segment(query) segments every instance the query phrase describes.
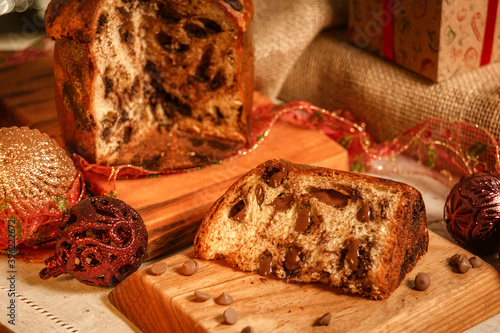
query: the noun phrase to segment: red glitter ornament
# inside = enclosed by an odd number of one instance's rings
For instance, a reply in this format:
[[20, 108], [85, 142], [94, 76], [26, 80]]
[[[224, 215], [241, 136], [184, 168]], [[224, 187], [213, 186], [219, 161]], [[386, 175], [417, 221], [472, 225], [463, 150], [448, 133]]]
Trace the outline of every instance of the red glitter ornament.
[[462, 178], [452, 189], [446, 200], [444, 212], [444, 216], [448, 231], [456, 241], [478, 253], [490, 254], [499, 249], [500, 235], [500, 174], [483, 171]]
[[[0, 250], [8, 249], [5, 253], [14, 254], [9, 251], [15, 251], [17, 258], [25, 260], [28, 256], [31, 261], [41, 261], [48, 256], [40, 251], [40, 247], [53, 246], [58, 226], [67, 210], [83, 198], [85, 193], [84, 179], [65, 150], [58, 145], [56, 141], [38, 130], [25, 127], [11, 127], [9, 128], [0, 128]], [[26, 251], [31, 251], [31, 255], [27, 255]]]
[[90, 197], [73, 206], [60, 224], [58, 233], [56, 253], [45, 261], [46, 267], [39, 273], [42, 280], [68, 273], [84, 284], [111, 287], [116, 285], [138, 269], [142, 262], [147, 250], [148, 236], [144, 222], [138, 213], [123, 201], [109, 197]]

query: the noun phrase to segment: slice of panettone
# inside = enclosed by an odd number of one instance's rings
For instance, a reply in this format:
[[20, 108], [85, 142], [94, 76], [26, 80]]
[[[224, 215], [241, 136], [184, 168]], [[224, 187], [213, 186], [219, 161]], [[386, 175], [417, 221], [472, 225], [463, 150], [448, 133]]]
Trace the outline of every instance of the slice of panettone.
[[316, 167], [300, 166], [277, 160], [270, 160], [253, 169], [237, 180], [211, 208], [202, 223], [195, 238], [195, 254], [202, 259], [221, 259], [246, 271], [257, 271], [264, 275], [274, 273], [277, 277], [296, 282], [321, 282], [376, 299], [386, 298], [397, 288], [405, 276], [427, 250], [429, 240], [424, 203], [420, 192], [407, 184], [361, 174]]

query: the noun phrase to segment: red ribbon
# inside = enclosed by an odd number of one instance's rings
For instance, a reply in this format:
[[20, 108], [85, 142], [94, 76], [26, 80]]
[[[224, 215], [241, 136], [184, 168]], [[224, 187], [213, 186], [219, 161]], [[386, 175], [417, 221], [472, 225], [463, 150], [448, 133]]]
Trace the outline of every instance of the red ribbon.
[[485, 35], [483, 43], [480, 66], [486, 65], [486, 64], [490, 63], [491, 59], [494, 39], [495, 31], [495, 27], [497, 15], [498, 5], [499, 0], [488, 0], [488, 7], [486, 21], [485, 31]]
[[385, 58], [389, 60], [394, 61], [394, 51], [393, 53], [394, 45], [393, 47], [394, 41], [393, 25], [394, 5], [394, 0], [383, 0], [383, 13], [388, 15], [386, 23], [384, 19], [382, 30], [383, 36], [383, 50]]

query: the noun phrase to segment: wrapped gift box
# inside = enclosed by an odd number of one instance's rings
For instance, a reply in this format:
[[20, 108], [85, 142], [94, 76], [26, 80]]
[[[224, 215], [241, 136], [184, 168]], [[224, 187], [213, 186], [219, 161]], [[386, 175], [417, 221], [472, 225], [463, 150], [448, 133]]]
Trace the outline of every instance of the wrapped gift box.
[[500, 59], [500, 29], [498, 0], [349, 0], [349, 41], [359, 48], [373, 52], [436, 82], [448, 79], [456, 75], [479, 67]]

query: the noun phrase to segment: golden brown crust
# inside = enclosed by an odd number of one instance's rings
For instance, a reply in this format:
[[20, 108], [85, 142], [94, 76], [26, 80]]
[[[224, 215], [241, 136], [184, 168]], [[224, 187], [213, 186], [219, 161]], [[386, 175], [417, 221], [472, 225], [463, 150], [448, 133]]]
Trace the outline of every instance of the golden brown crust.
[[398, 206], [399, 215], [395, 218], [400, 222], [396, 226], [391, 237], [391, 243], [387, 246], [387, 250], [383, 259], [383, 268], [379, 270], [377, 277], [378, 281], [384, 281], [383, 288], [380, 289], [380, 298], [386, 298], [398, 287], [405, 277], [415, 266], [419, 258], [427, 252], [429, 239], [426, 220], [424, 203], [422, 197], [414, 194], [413, 192], [405, 192], [407, 199]]
[[[51, 0], [46, 10], [45, 17], [45, 25], [47, 33], [52, 39], [60, 39], [65, 38], [74, 40], [80, 43], [88, 43], [94, 39], [99, 23], [99, 13], [102, 7], [107, 2], [104, 0]], [[251, 0], [240, 0], [242, 10], [236, 10], [230, 5], [230, 1], [215, 0], [208, 1], [219, 5], [232, 20], [240, 27], [242, 31], [246, 31], [250, 23], [254, 13], [254, 8]]]
[[[424, 204], [420, 192], [407, 184], [361, 174], [323, 168], [306, 168], [302, 165], [297, 166], [272, 159], [251, 170], [230, 186], [226, 193], [218, 199], [208, 212], [199, 229], [194, 242], [195, 254], [202, 259], [222, 259], [244, 270], [257, 270], [258, 261], [255, 257], [264, 250], [273, 258], [274, 270], [279, 277], [298, 282], [322, 281], [355, 293], [378, 299], [386, 298], [398, 287], [408, 272], [412, 270], [419, 258], [427, 251], [428, 235]], [[318, 188], [327, 190], [328, 186], [346, 194], [345, 206], [328, 207], [311, 198], [311, 194]], [[285, 196], [277, 193], [293, 193], [293, 200], [286, 212], [279, 216], [271, 198], [256, 205], [255, 200], [258, 186], [265, 188], [266, 196]], [[349, 268], [345, 261], [347, 243], [353, 239], [360, 240], [357, 268]], [[311, 222], [307, 229], [298, 232], [292, 228], [297, 218], [297, 210], [305, 206], [311, 211]], [[302, 262], [296, 264], [300, 267], [293, 271], [287, 270], [283, 261], [286, 253], [292, 247], [299, 249]], [[270, 170], [285, 170], [286, 175], [282, 184], [273, 189], [269, 182]], [[369, 222], [362, 222], [351, 216], [364, 204], [369, 204], [372, 215]], [[245, 203], [245, 220], [234, 221], [231, 211], [242, 199]], [[233, 244], [225, 238], [237, 240], [241, 228], [254, 230], [242, 236], [243, 244]], [[263, 224], [266, 231], [279, 230], [272, 240], [259, 231]], [[345, 232], [331, 230], [342, 229], [342, 224], [348, 225]], [[252, 250], [246, 246], [247, 242], [252, 244]]]
[[[67, 39], [61, 39], [55, 45], [54, 54], [55, 99], [57, 107], [60, 125], [62, 130], [63, 138], [67, 146], [80, 154], [90, 157], [95, 156], [95, 139], [94, 135], [96, 127], [95, 121], [87, 106], [89, 105], [92, 97], [92, 91], [91, 84], [96, 74], [89, 51], [88, 44], [83, 44]], [[95, 163], [95, 159], [89, 158], [89, 162]]]
[[[64, 139], [68, 147], [93, 163], [108, 165], [131, 164], [155, 171], [185, 168], [217, 162], [235, 153], [247, 143], [253, 90], [253, 58], [251, 20], [253, 9], [252, 0], [237, 1], [212, 0], [202, 5], [207, 7], [199, 9], [197, 2], [167, 1], [146, 2], [126, 0], [105, 1], [101, 0], [53, 0], [46, 11], [47, 33], [56, 41], [54, 61], [56, 103]], [[152, 17], [162, 8], [182, 10], [183, 21], [177, 25], [185, 30], [177, 40], [169, 34], [178, 33], [177, 27], [162, 16]], [[189, 44], [184, 44], [190, 21], [186, 13], [192, 10], [194, 20], [194, 36], [189, 37], [198, 50], [191, 51]], [[210, 21], [204, 28], [203, 14], [210, 5], [219, 22]], [[224, 42], [209, 46], [220, 35], [224, 35]], [[179, 63], [187, 53], [192, 53], [191, 60]], [[202, 37], [196, 36], [200, 27], [205, 29]], [[205, 55], [210, 68], [202, 67]], [[223, 24], [228, 30], [217, 31]], [[227, 61], [222, 55], [227, 47]], [[143, 17], [142, 22], [138, 17], [139, 11]], [[229, 67], [225, 61], [232, 62]], [[209, 30], [214, 26], [216, 31]]]
[[59, 39], [66, 38], [81, 43], [87, 43], [93, 40], [95, 36], [96, 29], [98, 22], [98, 14], [105, 1], [101, 0], [87, 0], [83, 1], [69, 0], [52, 0], [48, 6], [45, 14], [46, 30], [48, 35], [54, 39]]
[[[223, 8], [227, 15], [240, 27], [242, 31], [246, 31], [249, 27], [251, 25], [251, 21], [254, 14], [254, 9], [252, 0], [238, 0], [234, 1], [228, 0], [229, 1], [221, 0], [209, 0], [209, 2], [213, 3]], [[230, 4], [233, 3], [233, 5]]]

